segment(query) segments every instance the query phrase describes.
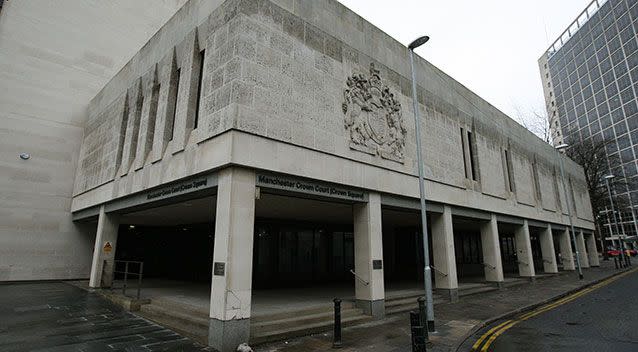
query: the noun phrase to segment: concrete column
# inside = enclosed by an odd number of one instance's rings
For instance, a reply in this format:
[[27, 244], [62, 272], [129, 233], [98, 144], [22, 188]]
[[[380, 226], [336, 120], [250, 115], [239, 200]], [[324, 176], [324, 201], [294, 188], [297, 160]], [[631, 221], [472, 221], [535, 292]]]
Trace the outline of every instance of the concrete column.
[[588, 234], [585, 239], [589, 261], [590, 266], [595, 267], [596, 267], [600, 266], [598, 253], [596, 245], [596, 241], [595, 236], [594, 234]]
[[576, 232], [576, 244], [578, 251], [580, 261], [582, 269], [583, 268], [589, 268], [589, 261], [584, 238], [584, 234], [581, 230]]
[[491, 214], [491, 220], [482, 224], [480, 229], [485, 274], [486, 281], [496, 283], [497, 287], [502, 287], [504, 280], [503, 268], [502, 264], [500, 244], [496, 214]]
[[217, 197], [212, 281], [211, 288], [209, 330], [208, 345], [221, 352], [228, 352], [235, 351], [238, 345], [249, 341], [250, 329], [251, 297], [255, 204], [255, 176], [254, 171], [233, 167], [219, 171]]
[[572, 250], [570, 234], [569, 229], [565, 229], [559, 234], [560, 239], [559, 243], [560, 245], [560, 249], [561, 257], [563, 265], [563, 270], [567, 270], [572, 271], [576, 269], [575, 265], [574, 258]]
[[113, 214], [109, 214], [105, 212], [105, 207], [101, 206], [99, 211], [97, 229], [91, 268], [89, 286], [93, 288], [108, 287], [112, 286], [113, 276], [113, 271], [119, 223], [117, 215]]
[[530, 234], [529, 233], [528, 221], [524, 219], [524, 224], [518, 227], [515, 232], [515, 241], [517, 258], [519, 271], [519, 275], [522, 277], [528, 277], [533, 279], [535, 276], [531, 246]]
[[558, 273], [557, 261], [556, 258], [552, 230], [550, 225], [548, 224], [547, 228], [544, 229], [540, 232], [539, 237], [541, 247], [541, 251], [543, 260], [543, 268], [545, 273]]
[[370, 192], [368, 203], [355, 204], [353, 208], [354, 236], [355, 286], [356, 303], [359, 308], [363, 309], [365, 313], [376, 318], [381, 318], [385, 315], [383, 258], [381, 204], [381, 199], [379, 194]]
[[451, 301], [458, 301], [458, 285], [455, 255], [453, 227], [451, 206], [444, 206], [443, 214], [434, 214], [431, 216], [432, 242], [432, 252], [435, 270], [433, 270], [435, 276], [436, 288], [437, 290], [445, 292]]

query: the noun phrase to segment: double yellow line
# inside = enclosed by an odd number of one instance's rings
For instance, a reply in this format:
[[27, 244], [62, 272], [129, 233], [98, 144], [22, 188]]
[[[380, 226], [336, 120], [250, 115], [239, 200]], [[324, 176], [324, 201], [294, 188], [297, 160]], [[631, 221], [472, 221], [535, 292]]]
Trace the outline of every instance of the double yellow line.
[[596, 284], [564, 297], [554, 302], [540, 307], [530, 312], [521, 315], [511, 320], [507, 320], [492, 328], [479, 338], [472, 347], [471, 351], [475, 351], [486, 352], [493, 342], [503, 333], [517, 324], [521, 322], [548, 311], [566, 303], [568, 303], [586, 294], [634, 272], [638, 269], [634, 269], [621, 274], [620, 274], [602, 281]]

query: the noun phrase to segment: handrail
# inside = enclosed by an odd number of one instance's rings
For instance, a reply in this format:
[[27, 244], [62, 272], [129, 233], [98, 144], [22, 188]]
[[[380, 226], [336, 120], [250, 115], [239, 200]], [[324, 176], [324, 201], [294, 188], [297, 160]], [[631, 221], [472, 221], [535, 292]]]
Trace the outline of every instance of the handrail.
[[445, 277], [449, 276], [448, 275], [448, 274], [443, 272], [437, 268], [431, 265], [430, 264], [430, 268], [441, 275]]
[[370, 283], [359, 276], [355, 273], [353, 269], [350, 269], [350, 273], [352, 273], [356, 279], [360, 280], [365, 286], [368, 286]]
[[[115, 274], [118, 273], [124, 275], [122, 291], [122, 295], [126, 296], [126, 290], [128, 286], [128, 279], [129, 275], [133, 275], [137, 276], [137, 284], [136, 297], [139, 301], [141, 292], [141, 284], [143, 276], [143, 270], [144, 262], [138, 261], [134, 261], [114, 260], [113, 269], [113, 281], [115, 281]], [[129, 271], [129, 264], [137, 265], [138, 267], [137, 272], [133, 271]], [[124, 271], [120, 271], [116, 270], [118, 263], [124, 263]], [[111, 285], [111, 292], [115, 288]]]

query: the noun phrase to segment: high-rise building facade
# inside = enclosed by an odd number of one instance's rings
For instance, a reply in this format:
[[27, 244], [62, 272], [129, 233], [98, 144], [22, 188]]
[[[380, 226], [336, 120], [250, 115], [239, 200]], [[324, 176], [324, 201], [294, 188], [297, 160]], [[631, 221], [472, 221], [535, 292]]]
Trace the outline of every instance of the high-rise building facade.
[[[607, 155], [621, 161], [618, 165], [609, 165], [614, 174], [627, 180], [630, 185], [638, 176], [637, 166], [638, 146], [638, 106], [637, 102], [638, 76], [638, 0], [594, 0], [561, 35], [539, 59], [540, 68], [553, 142], [557, 144], [564, 143], [572, 144], [578, 141], [595, 140], [613, 141], [607, 145]], [[628, 186], [619, 192], [619, 196], [627, 198], [631, 196], [631, 204], [638, 205], [638, 189]]]

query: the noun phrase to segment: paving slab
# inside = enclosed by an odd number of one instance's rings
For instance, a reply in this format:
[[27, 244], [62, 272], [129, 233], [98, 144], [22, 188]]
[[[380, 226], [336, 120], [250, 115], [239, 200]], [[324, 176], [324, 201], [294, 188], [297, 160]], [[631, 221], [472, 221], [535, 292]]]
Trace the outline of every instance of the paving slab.
[[0, 284], [0, 351], [6, 352], [19, 351], [210, 351], [210, 349], [181, 336], [172, 331], [125, 311], [98, 295], [61, 282]]

